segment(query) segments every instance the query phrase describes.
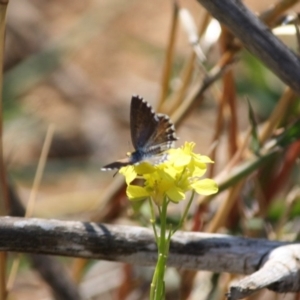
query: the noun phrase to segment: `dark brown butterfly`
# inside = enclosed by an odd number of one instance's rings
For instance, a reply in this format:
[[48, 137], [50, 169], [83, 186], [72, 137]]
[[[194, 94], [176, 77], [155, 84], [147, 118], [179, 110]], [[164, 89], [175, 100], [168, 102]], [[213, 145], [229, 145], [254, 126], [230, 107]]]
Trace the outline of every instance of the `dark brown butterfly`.
[[141, 97], [132, 95], [130, 111], [130, 123], [132, 143], [135, 149], [128, 157], [109, 164], [101, 168], [102, 171], [117, 169], [129, 165], [135, 165], [145, 161], [155, 165], [161, 163], [167, 159], [167, 154], [163, 152], [175, 146], [174, 143], [178, 138], [176, 137], [174, 125], [170, 120], [168, 116], [163, 114], [156, 114], [150, 105]]

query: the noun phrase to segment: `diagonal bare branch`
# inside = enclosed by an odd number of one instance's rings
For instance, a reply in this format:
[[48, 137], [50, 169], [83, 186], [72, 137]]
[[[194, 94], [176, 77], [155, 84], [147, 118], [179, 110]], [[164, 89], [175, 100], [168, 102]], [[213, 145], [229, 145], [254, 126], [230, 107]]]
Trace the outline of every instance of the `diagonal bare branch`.
[[246, 49], [247, 49], [259, 59], [284, 82], [300, 95], [300, 60], [298, 56], [288, 48], [275, 36], [272, 33], [266, 25], [240, 1], [232, 0], [225, 0], [221, 1], [217, 0], [196, 0], [204, 7], [218, 20], [223, 24], [242, 42]]

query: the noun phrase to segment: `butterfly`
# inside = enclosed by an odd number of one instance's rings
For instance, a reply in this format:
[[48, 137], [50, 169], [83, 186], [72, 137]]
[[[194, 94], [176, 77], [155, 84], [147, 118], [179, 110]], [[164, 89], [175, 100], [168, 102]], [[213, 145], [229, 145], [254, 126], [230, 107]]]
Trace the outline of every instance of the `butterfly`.
[[154, 165], [160, 164], [167, 159], [167, 154], [163, 152], [173, 147], [174, 147], [174, 142], [178, 139], [175, 133], [175, 127], [167, 115], [155, 113], [150, 104], [148, 103], [141, 97], [135, 95], [131, 97], [130, 120], [131, 138], [135, 151], [129, 154], [127, 158], [122, 159], [109, 164], [102, 167], [101, 170], [106, 171], [106, 170], [119, 169], [122, 167], [130, 165], [136, 165], [144, 161], [146, 161]]

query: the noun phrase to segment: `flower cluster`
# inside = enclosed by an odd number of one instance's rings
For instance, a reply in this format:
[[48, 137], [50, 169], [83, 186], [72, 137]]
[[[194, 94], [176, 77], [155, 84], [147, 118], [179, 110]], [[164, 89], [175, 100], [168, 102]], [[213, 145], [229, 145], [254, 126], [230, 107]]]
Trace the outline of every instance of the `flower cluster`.
[[[185, 198], [185, 193], [188, 191], [193, 191], [202, 195], [208, 195], [216, 193], [218, 190], [217, 184], [211, 179], [200, 179], [205, 173], [207, 168], [206, 163], [213, 163], [209, 157], [193, 153], [193, 151], [195, 144], [186, 142], [181, 148], [173, 149], [168, 150], [168, 158], [165, 162], [155, 166], [153, 166], [146, 162], [140, 164], [135, 166], [131, 166], [123, 167], [119, 172], [124, 175], [127, 185], [126, 193], [130, 201], [141, 200], [150, 197], [155, 201], [157, 205], [161, 205], [164, 197], [166, 196], [173, 202], [177, 203]], [[140, 178], [144, 180], [144, 186], [139, 186], [131, 184], [136, 178]]]

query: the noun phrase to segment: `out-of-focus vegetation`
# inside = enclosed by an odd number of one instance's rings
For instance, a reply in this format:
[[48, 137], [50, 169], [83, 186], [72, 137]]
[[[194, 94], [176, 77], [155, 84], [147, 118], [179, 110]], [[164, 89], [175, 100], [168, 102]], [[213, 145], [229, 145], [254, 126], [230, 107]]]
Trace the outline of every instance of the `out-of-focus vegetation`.
[[[204, 54], [208, 59], [199, 63], [180, 20], [170, 1], [100, 1], [44, 1], [10, 0], [8, 9], [3, 81], [4, 155], [8, 174], [24, 206], [28, 203], [49, 124], [54, 124], [54, 131], [40, 184], [35, 187], [36, 194], [32, 216], [52, 218], [89, 220], [144, 225], [150, 213], [144, 206], [137, 212], [126, 199], [124, 188], [119, 178], [100, 171], [101, 166], [121, 157], [132, 148], [129, 129], [129, 107], [131, 94], [139, 94], [160, 111], [178, 120], [176, 129], [180, 145], [187, 141], [195, 141], [197, 152], [214, 158], [215, 164], [207, 176], [218, 178], [223, 171], [227, 172], [273, 150], [279, 151], [266, 162], [262, 159], [246, 176], [238, 173], [237, 179], [229, 182], [224, 191], [209, 201], [194, 202], [186, 229], [292, 241], [299, 239], [300, 226], [299, 163], [300, 144], [298, 136], [299, 99], [257, 59], [243, 49], [236, 54], [234, 61], [227, 61], [229, 68], [198, 98], [194, 90], [201, 86], [205, 76], [216, 65], [226, 50], [226, 38], [233, 42], [233, 36], [216, 26], [210, 34], [210, 40], [205, 40], [205, 32], [211, 21], [209, 14], [195, 1], [185, 1], [181, 3], [191, 15], [200, 31], [200, 44], [210, 43]], [[84, 299], [110, 299], [113, 294], [120, 300], [135, 294], [140, 299], [147, 296], [151, 273], [148, 269], [113, 263], [61, 259], [63, 263], [78, 282]], [[183, 299], [223, 299], [232, 277], [226, 274], [169, 270], [166, 279], [168, 299], [176, 299], [181, 292]], [[9, 294], [14, 299], [43, 299], [51, 295], [48, 287], [28, 265], [24, 256]], [[244, 2], [260, 14], [275, 1], [253, 1]], [[257, 131], [258, 152], [254, 153], [251, 143], [251, 129]], [[263, 291], [251, 299], [275, 299], [273, 292]], [[185, 114], [179, 110], [186, 99], [193, 99], [192, 108]], [[169, 218], [176, 220], [180, 206], [173, 206]], [[170, 44], [170, 28], [173, 21], [175, 42]], [[121, 191], [111, 200], [108, 191], [114, 188]], [[248, 100], [251, 105], [255, 122], [250, 122]], [[9, 255], [8, 275], [15, 255]], [[289, 294], [276, 299], [291, 299]], [[235, 188], [234, 199], [228, 195]], [[166, 64], [171, 53], [170, 68]], [[167, 96], [161, 98], [163, 87]]]

